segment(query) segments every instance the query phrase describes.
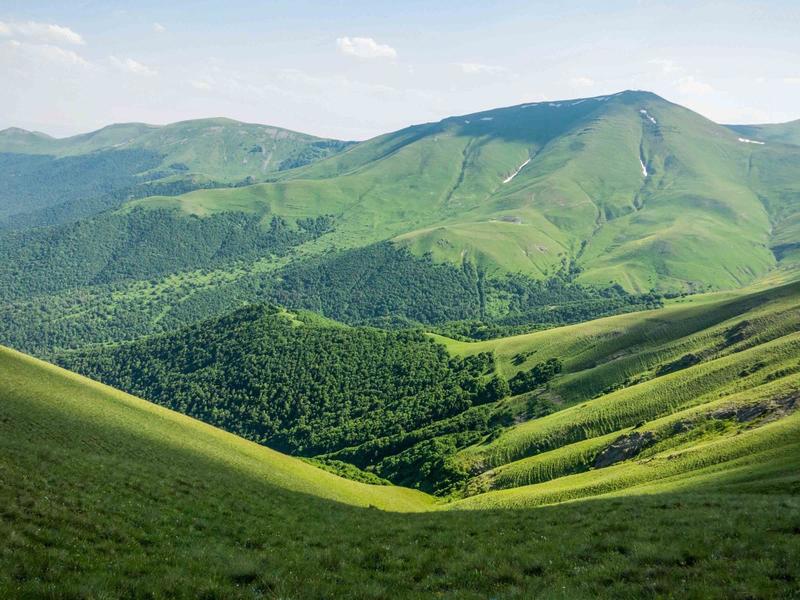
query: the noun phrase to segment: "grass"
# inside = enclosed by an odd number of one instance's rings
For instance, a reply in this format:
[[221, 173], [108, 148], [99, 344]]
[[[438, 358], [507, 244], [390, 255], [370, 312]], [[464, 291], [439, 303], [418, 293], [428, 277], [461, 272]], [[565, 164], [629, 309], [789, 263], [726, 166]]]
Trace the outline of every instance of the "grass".
[[[798, 596], [796, 565], [800, 559], [800, 501], [798, 497], [797, 417], [787, 418], [742, 435], [735, 441], [666, 461], [670, 479], [643, 487], [649, 467], [633, 464], [562, 478], [548, 484], [479, 496], [439, 507], [422, 494], [397, 488], [356, 484], [12, 351], [1, 350], [0, 361], [0, 595], [5, 597], [350, 598], [532, 598], [680, 596], [711, 598], [789, 597]], [[519, 508], [588, 494], [604, 492], [605, 496], [553, 506]], [[725, 470], [702, 456], [729, 458]], [[690, 478], [682, 466], [699, 467]], [[633, 486], [620, 496], [620, 481]]]

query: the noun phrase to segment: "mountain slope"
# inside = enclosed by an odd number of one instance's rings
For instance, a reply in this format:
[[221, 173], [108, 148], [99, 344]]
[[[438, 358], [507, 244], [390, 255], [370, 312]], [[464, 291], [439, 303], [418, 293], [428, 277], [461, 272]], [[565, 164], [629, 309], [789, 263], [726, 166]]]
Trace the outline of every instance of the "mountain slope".
[[[140, 447], [171, 448], [177, 455], [190, 456], [195, 460], [238, 472], [241, 477], [258, 479], [272, 486], [317, 497], [363, 506], [373, 505], [390, 510], [419, 510], [431, 504], [422, 493], [389, 486], [370, 486], [336, 477], [300, 461], [237, 437], [142, 400], [3, 347], [0, 351], [0, 366], [2, 370], [4, 426], [15, 430], [15, 435], [34, 444], [38, 436], [36, 428], [26, 428], [21, 424], [27, 421], [37, 422], [39, 427], [63, 426], [62, 432], [51, 431], [52, 444], [83, 445], [100, 453], [110, 443], [114, 444], [116, 455], [134, 457]], [[81, 424], [90, 424], [92, 430], [75, 439]], [[128, 439], [126, 432], [136, 431], [136, 439]], [[115, 440], [117, 432], [123, 435]]]
[[729, 128], [752, 142], [772, 142], [785, 144], [800, 145], [800, 119], [786, 123], [765, 124], [757, 125], [728, 125]]
[[[633, 497], [599, 497], [594, 500], [526, 510], [441, 511], [398, 515], [332, 501], [405, 510], [433, 508], [423, 495], [403, 489], [369, 486], [348, 482], [225, 433], [8, 350], [0, 349], [0, 592], [7, 597], [131, 596], [212, 597], [413, 598], [434, 594], [444, 598], [529, 597], [532, 589], [545, 596], [613, 598], [670, 593], [679, 577], [683, 593], [711, 598], [728, 598], [733, 591], [744, 596], [787, 597], [794, 588], [794, 565], [798, 562], [797, 525], [800, 514], [796, 493], [796, 463], [737, 464], [738, 470], [705, 474], [697, 481], [673, 481], [665, 486], [632, 490]], [[503, 493], [473, 499], [498, 498], [497, 505], [513, 505]], [[782, 453], [787, 460], [798, 457], [796, 441]]]
[[617, 282], [632, 290], [720, 288], [742, 286], [775, 267], [776, 258], [770, 250], [772, 208], [778, 195], [791, 214], [798, 214], [798, 198], [778, 180], [793, 180], [800, 171], [800, 161], [789, 152], [766, 181], [753, 182], [748, 169], [768, 148], [740, 142], [733, 131], [647, 92], [624, 92], [615, 95], [569, 101], [530, 104], [473, 114], [409, 128], [364, 142], [342, 154], [290, 174], [279, 182], [259, 185], [246, 190], [200, 191], [176, 198], [151, 198], [135, 203], [143, 207], [173, 207], [190, 214], [204, 215], [232, 209], [272, 213], [290, 217], [333, 213], [339, 224], [336, 234], [308, 251], [357, 246], [389, 237], [419, 254], [429, 252], [438, 260], [460, 263], [467, 258], [488, 272], [519, 271], [545, 278], [567, 257], [585, 269], [581, 280], [596, 283]]
[[19, 154], [40, 154], [61, 157], [73, 156], [111, 150], [142, 150], [155, 152], [162, 157], [161, 168], [166, 169], [173, 165], [176, 171], [186, 171], [218, 182], [233, 183], [251, 177], [258, 179], [269, 173], [301, 166], [347, 147], [348, 143], [314, 136], [267, 125], [246, 123], [224, 118], [211, 118], [178, 122], [163, 126], [134, 123], [114, 124], [89, 133], [59, 139], [14, 128], [0, 131], [0, 152]]
[[58, 223], [88, 216], [119, 205], [130, 198], [158, 194], [176, 194], [203, 187], [216, 187], [260, 181], [277, 172], [298, 167], [338, 152], [349, 146], [347, 142], [325, 139], [273, 127], [218, 118], [188, 121], [161, 126], [134, 123], [112, 125], [90, 133], [59, 139], [14, 128], [0, 132], [0, 222], [17, 228]]

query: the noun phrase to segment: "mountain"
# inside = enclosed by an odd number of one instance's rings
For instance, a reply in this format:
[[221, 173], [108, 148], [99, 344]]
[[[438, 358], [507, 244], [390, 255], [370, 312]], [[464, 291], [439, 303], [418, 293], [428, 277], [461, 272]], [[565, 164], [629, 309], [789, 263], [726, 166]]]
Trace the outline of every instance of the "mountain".
[[223, 183], [234, 183], [249, 177], [260, 179], [266, 174], [300, 166], [345, 148], [351, 143], [318, 137], [267, 125], [245, 123], [225, 118], [210, 118], [185, 121], [159, 126], [140, 123], [113, 124], [93, 132], [58, 139], [39, 133], [13, 128], [0, 131], [0, 152], [19, 154], [41, 154], [59, 157], [74, 156], [109, 150], [143, 150], [155, 152], [162, 158], [158, 168], [173, 168]]
[[[78, 194], [66, 214], [36, 213], [50, 225], [0, 230], [0, 301], [12, 319], [0, 326], [0, 340], [41, 356], [90, 343], [111, 343], [171, 330], [259, 301], [316, 311], [353, 325], [438, 327], [445, 334], [479, 339], [659, 306], [660, 296], [738, 288], [767, 277], [795, 272], [800, 264], [800, 145], [740, 141], [741, 134], [650, 93], [629, 91], [607, 96], [508, 107], [421, 124], [356, 144], [305, 166], [274, 172], [262, 183], [179, 193], [184, 185], [206, 185], [177, 176], [138, 186], [132, 198], [126, 182], [152, 159], [150, 148], [185, 148], [198, 156], [197, 168], [238, 135], [248, 140], [264, 127], [217, 120], [182, 123], [161, 128], [133, 124], [61, 141], [16, 131], [5, 134], [63, 152], [123, 143], [121, 149], [52, 159], [58, 162], [129, 153], [122, 160], [108, 160], [103, 169], [119, 178], [124, 194], [94, 206]], [[106, 180], [76, 162], [80, 190]], [[37, 180], [34, 169], [18, 179], [26, 185]], [[173, 182], [169, 195], [148, 195]]]
[[742, 143], [734, 132], [648, 92], [623, 92], [615, 95], [569, 101], [528, 104], [446, 119], [441, 122], [415, 126], [362, 143], [337, 156], [289, 174], [280, 181], [242, 190], [200, 191], [173, 198], [153, 198], [134, 202], [137, 207], [172, 207], [191, 214], [205, 215], [228, 210], [246, 210], [290, 217], [331, 214], [337, 219], [337, 233], [327, 237], [324, 247], [351, 247], [388, 238], [418, 254], [431, 253], [436, 260], [459, 264], [467, 259], [488, 272], [522, 272], [538, 278], [550, 276], [566, 257], [582, 268], [581, 281], [595, 283], [617, 282], [632, 291], [713, 289], [741, 286], [772, 270], [786, 256], [773, 250], [780, 231], [796, 222], [800, 157], [795, 149]]
[[335, 153], [347, 147], [350, 143], [316, 137], [279, 128], [218, 118], [187, 121], [161, 126], [133, 123], [111, 125], [94, 132], [58, 139], [39, 133], [13, 128], [0, 131], [0, 179], [4, 184], [0, 197], [0, 219], [18, 227], [53, 223], [87, 216], [118, 205], [127, 199], [160, 193], [175, 194], [198, 188], [233, 185], [264, 180], [272, 173], [301, 166]]
[[[753, 397], [714, 398], [674, 422], [654, 421], [641, 432], [674, 431], [678, 439], [650, 446], [641, 457], [513, 490], [490, 492], [442, 505], [421, 493], [392, 486], [372, 486], [345, 480], [307, 464], [11, 350], [0, 348], [0, 592], [5, 598], [76, 595], [239, 598], [268, 595], [291, 597], [416, 598], [433, 594], [451, 598], [522, 597], [533, 589], [546, 596], [612, 598], [669, 592], [679, 578], [682, 594], [717, 598], [733, 589], [752, 597], [785, 597], [792, 594], [797, 551], [798, 415], [755, 410], [767, 397], [755, 387]], [[759, 369], [769, 380], [761, 390], [773, 392], [784, 384], [771, 364]], [[647, 329], [647, 318], [626, 317], [630, 334]], [[595, 329], [610, 342], [611, 327], [602, 322], [587, 325], [586, 335]], [[570, 450], [550, 472], [563, 471], [576, 454]], [[699, 305], [674, 308], [715, 316]], [[618, 442], [617, 458], [636, 445]], [[785, 289], [768, 302], [792, 297]], [[504, 357], [517, 342], [502, 342]], [[591, 500], [552, 504], [585, 495]], [[746, 395], [754, 373], [744, 376]], [[704, 422], [699, 415], [709, 408], [713, 412]], [[749, 301], [754, 307], [765, 298], [754, 296]]]

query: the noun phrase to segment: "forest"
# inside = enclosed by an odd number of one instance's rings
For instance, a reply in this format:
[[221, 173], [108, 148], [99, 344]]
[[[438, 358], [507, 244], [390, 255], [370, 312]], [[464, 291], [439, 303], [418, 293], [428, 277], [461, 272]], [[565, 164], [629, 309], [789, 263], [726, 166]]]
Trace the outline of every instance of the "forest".
[[319, 317], [303, 313], [296, 316], [270, 305], [253, 305], [221, 318], [190, 326], [177, 333], [152, 337], [114, 347], [60, 354], [58, 364], [269, 446], [304, 456], [329, 453], [373, 439], [406, 432], [463, 412], [473, 406], [494, 401], [509, 388], [492, 383], [493, 360], [488, 354], [463, 359], [451, 357], [444, 348], [419, 331], [386, 331], [370, 328], [353, 328], [319, 321]]

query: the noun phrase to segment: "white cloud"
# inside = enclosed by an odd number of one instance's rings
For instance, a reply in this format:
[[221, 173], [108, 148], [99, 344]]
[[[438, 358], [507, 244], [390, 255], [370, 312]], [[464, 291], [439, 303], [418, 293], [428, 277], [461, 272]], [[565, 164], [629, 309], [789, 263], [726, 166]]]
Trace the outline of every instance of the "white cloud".
[[166, 27], [161, 24], [157, 22], [155, 22], [152, 27], [154, 32], [158, 33], [162, 33], [166, 32]]
[[149, 76], [153, 76], [157, 75], [157, 71], [131, 58], [127, 58], [121, 59], [113, 55], [109, 57], [110, 63], [120, 70], [138, 75]]
[[339, 52], [345, 55], [371, 59], [374, 58], [388, 58], [393, 59], [397, 57], [397, 51], [389, 45], [377, 43], [373, 38], [363, 37], [346, 37], [337, 38], [336, 43]]
[[800, 85], [800, 77], [784, 77], [783, 80], [784, 83], [794, 85]]
[[0, 35], [7, 36], [15, 36], [27, 38], [41, 42], [81, 45], [85, 44], [83, 37], [68, 27], [52, 24], [43, 23], [31, 21], [25, 22], [14, 22], [12, 23], [0, 21]]
[[506, 74], [511, 73], [509, 69], [505, 67], [493, 65], [489, 65], [478, 63], [457, 63], [457, 65], [464, 74], [473, 75], [493, 75]]
[[714, 88], [709, 84], [698, 79], [692, 75], [688, 75], [679, 79], [675, 84], [680, 92], [690, 95], [703, 95], [708, 94], [714, 91]]
[[49, 44], [34, 44], [12, 40], [8, 40], [3, 46], [10, 51], [9, 55], [12, 61], [18, 64], [30, 64], [31, 62], [39, 64], [46, 63], [70, 67], [75, 66], [83, 68], [92, 68], [91, 64], [77, 53], [71, 50], [65, 49]]
[[591, 87], [595, 85], [595, 81], [588, 77], [584, 76], [580, 76], [571, 78], [569, 83], [572, 87], [579, 88], [586, 88]]

